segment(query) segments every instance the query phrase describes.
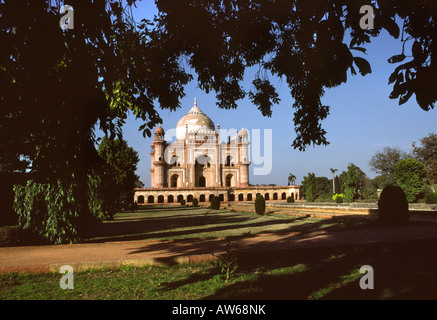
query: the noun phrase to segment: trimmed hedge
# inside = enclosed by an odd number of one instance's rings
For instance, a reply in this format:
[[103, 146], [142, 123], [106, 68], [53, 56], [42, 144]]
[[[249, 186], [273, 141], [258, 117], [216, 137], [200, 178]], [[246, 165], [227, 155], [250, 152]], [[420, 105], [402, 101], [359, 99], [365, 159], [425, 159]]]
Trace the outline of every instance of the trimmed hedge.
[[255, 210], [258, 215], [264, 215], [265, 211], [265, 200], [263, 196], [259, 194], [260, 195], [257, 195], [255, 202]]
[[382, 224], [386, 226], [390, 226], [406, 224], [409, 219], [409, 211], [407, 198], [402, 188], [398, 186], [388, 186], [381, 192], [380, 199], [378, 202], [378, 208], [379, 220]]
[[211, 200], [211, 209], [218, 210], [220, 209], [220, 201], [218, 197], [216, 196], [214, 196]]
[[194, 198], [192, 202], [193, 207], [198, 207], [198, 199], [196, 198]]
[[294, 197], [290, 196], [288, 197], [287, 198], [287, 203], [294, 203], [295, 201], [294, 202]]

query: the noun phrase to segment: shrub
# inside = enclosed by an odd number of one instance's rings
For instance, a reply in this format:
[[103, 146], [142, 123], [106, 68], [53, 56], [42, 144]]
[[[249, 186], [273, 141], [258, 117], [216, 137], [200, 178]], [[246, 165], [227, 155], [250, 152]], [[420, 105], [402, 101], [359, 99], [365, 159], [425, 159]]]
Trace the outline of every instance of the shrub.
[[388, 226], [399, 225], [407, 223], [409, 219], [409, 213], [407, 197], [401, 187], [397, 186], [387, 186], [381, 193], [378, 203], [379, 221], [384, 225]]
[[333, 200], [337, 200], [338, 197], [339, 199], [339, 197], [343, 199], [344, 199], [345, 195], [341, 193], [342, 194], [337, 194], [337, 193], [333, 195], [332, 198]]
[[194, 198], [192, 202], [193, 207], [198, 207], [198, 199], [196, 198]]
[[343, 201], [345, 197], [345, 195], [343, 194], [334, 194], [332, 198], [336, 203], [342, 203], [345, 201]]
[[255, 202], [255, 210], [258, 215], [263, 215], [265, 212], [265, 200], [263, 196], [259, 194], [260, 195], [257, 195]]
[[425, 197], [425, 203], [428, 204], [437, 204], [437, 192], [431, 192], [433, 193], [428, 193]]
[[183, 206], [187, 205], [186, 204], [186, 203], [185, 199], [181, 199], [180, 201], [180, 205]]
[[357, 194], [356, 188], [354, 187], [345, 187], [345, 194], [344, 201], [348, 203], [353, 203]]
[[218, 197], [216, 196], [214, 196], [211, 201], [211, 208], [215, 210], [219, 210], [220, 208], [220, 201]]
[[288, 197], [287, 198], [287, 203], [294, 203], [294, 197], [290, 196]]
[[238, 267], [237, 255], [236, 254], [235, 249], [231, 249], [231, 244], [230, 240], [227, 240], [227, 245], [226, 253], [220, 256], [217, 262], [217, 264], [221, 270], [222, 277], [224, 278], [225, 282], [226, 282], [230, 279], [237, 269]]

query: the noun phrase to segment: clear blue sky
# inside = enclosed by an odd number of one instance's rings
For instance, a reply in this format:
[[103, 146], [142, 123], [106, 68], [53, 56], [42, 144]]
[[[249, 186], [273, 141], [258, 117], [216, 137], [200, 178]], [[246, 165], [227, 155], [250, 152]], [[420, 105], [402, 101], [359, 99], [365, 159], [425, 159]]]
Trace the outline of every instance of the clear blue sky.
[[[331, 177], [330, 168], [338, 169], [337, 175], [345, 170], [350, 162], [360, 167], [371, 179], [376, 175], [369, 168], [369, 161], [376, 152], [387, 146], [394, 147], [410, 152], [412, 142], [416, 141], [432, 132], [437, 132], [437, 110], [424, 111], [417, 105], [414, 94], [406, 104], [399, 106], [397, 100], [388, 99], [392, 86], [388, 84], [388, 79], [395, 66], [387, 62], [388, 57], [401, 52], [401, 42], [389, 36], [384, 30], [380, 37], [373, 39], [372, 44], [366, 46], [367, 55], [363, 55], [357, 51], [352, 54], [364, 56], [371, 63], [372, 73], [364, 77], [360, 75], [352, 76], [348, 73], [348, 82], [336, 88], [327, 90], [321, 102], [331, 107], [330, 115], [321, 124], [327, 132], [328, 146], [310, 146], [303, 152], [293, 149], [291, 145], [296, 136], [293, 123], [293, 102], [286, 83], [275, 78], [269, 78], [280, 94], [281, 103], [273, 108], [272, 118], [263, 117], [256, 107], [247, 99], [238, 101], [238, 110], [222, 110], [217, 107], [214, 93], [207, 94], [198, 88], [195, 80], [186, 87], [186, 97], [181, 100], [182, 108], [174, 112], [159, 109], [163, 122], [163, 128], [167, 130], [175, 127], [178, 120], [190, 110], [196, 96], [198, 106], [212, 119], [215, 125], [220, 124], [222, 128], [235, 129], [248, 128], [249, 132], [253, 129], [273, 129], [273, 168], [269, 175], [255, 176], [250, 168], [250, 184], [269, 184], [286, 185], [288, 174], [292, 173], [297, 177], [296, 183], [300, 184], [309, 171], [319, 176]], [[142, 124], [130, 115], [124, 128], [124, 137], [139, 154], [140, 158], [137, 173], [146, 187], [150, 187], [150, 146], [153, 138], [144, 138], [137, 128]], [[151, 17], [156, 12], [154, 1], [146, 0], [137, 4], [138, 10], [133, 14], [139, 17]], [[253, 75], [249, 70], [243, 84], [248, 92]]]

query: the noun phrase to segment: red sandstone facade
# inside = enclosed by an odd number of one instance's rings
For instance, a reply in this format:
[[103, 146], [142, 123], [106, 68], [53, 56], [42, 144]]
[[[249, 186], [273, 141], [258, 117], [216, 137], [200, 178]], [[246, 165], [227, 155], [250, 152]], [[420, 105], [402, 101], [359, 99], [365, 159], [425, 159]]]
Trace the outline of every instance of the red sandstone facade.
[[151, 146], [151, 188], [140, 188], [135, 190], [135, 202], [140, 203], [167, 203], [178, 202], [183, 199], [189, 202], [195, 197], [201, 202], [207, 202], [215, 195], [220, 197], [222, 201], [254, 201], [257, 194], [261, 194], [268, 200], [286, 200], [287, 197], [292, 196], [296, 199], [300, 199], [299, 186], [263, 187], [249, 187], [249, 143], [248, 132], [243, 128], [232, 138], [228, 137], [228, 142], [220, 142], [220, 124], [215, 128], [214, 124], [208, 116], [200, 110], [195, 100], [194, 105], [186, 115], [179, 120], [175, 131], [176, 141], [172, 143], [166, 142], [164, 129], [160, 126], [155, 130], [155, 138]]

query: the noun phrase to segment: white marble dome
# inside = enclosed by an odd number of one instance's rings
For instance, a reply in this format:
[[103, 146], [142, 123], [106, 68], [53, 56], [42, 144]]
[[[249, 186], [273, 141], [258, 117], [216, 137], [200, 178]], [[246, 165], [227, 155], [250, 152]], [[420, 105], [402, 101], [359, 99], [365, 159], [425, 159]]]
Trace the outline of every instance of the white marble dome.
[[176, 128], [176, 136], [177, 140], [181, 140], [185, 139], [185, 134], [187, 127], [186, 125], [188, 124], [188, 133], [202, 132], [203, 133], [215, 131], [215, 127], [213, 122], [198, 106], [195, 99], [194, 105], [188, 113], [178, 121]]

